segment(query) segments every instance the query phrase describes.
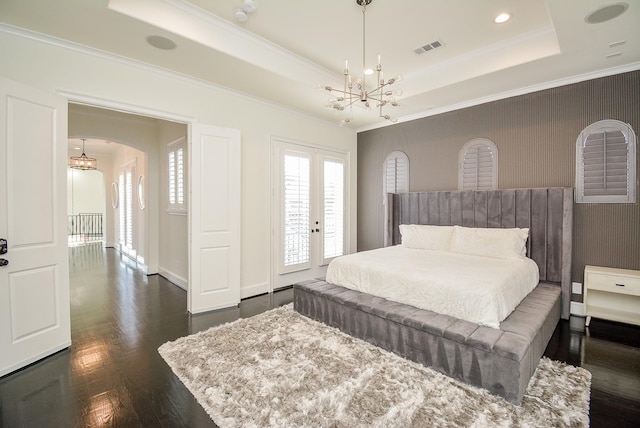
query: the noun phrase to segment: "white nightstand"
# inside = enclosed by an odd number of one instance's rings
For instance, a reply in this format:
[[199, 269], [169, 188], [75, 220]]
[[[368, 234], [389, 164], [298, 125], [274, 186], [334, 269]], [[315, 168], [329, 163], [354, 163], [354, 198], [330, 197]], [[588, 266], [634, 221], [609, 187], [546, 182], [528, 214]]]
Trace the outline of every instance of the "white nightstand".
[[592, 317], [632, 324], [640, 325], [640, 271], [592, 266], [585, 266], [584, 279], [584, 304], [586, 319], [586, 326], [589, 326]]

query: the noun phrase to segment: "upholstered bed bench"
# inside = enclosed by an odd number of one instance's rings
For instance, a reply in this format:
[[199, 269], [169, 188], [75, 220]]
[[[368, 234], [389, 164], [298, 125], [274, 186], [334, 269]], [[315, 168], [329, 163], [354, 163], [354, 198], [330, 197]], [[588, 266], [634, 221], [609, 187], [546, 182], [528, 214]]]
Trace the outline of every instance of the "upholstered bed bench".
[[518, 405], [560, 318], [561, 312], [561, 288], [556, 284], [540, 283], [500, 325], [499, 330], [389, 300], [331, 284], [320, 279], [294, 284], [294, 309], [301, 314], [339, 329], [352, 336], [360, 338], [408, 359], [428, 366], [464, 382], [481, 387]]

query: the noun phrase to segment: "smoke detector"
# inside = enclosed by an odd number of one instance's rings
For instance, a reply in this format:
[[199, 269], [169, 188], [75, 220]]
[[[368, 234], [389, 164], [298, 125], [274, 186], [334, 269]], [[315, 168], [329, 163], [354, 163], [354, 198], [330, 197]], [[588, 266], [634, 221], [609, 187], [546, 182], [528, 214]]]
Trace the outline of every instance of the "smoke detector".
[[254, 13], [257, 9], [256, 3], [252, 0], [244, 0], [243, 3], [242, 8], [238, 8], [234, 10], [234, 16], [235, 20], [241, 23], [247, 22], [249, 18], [249, 14]]

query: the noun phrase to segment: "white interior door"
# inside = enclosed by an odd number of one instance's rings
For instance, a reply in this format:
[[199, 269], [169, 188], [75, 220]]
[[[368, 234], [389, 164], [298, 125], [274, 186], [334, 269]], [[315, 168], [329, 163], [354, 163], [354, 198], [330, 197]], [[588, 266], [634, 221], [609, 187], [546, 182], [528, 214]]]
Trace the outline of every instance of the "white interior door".
[[240, 301], [240, 237], [241, 189], [240, 134], [238, 130], [222, 128], [207, 125], [193, 124], [191, 128], [190, 147], [188, 151], [190, 176], [189, 219], [189, 258], [190, 262], [188, 286], [188, 309], [192, 314], [215, 309], [237, 305]]
[[0, 267], [0, 377], [71, 345], [70, 327], [68, 254], [66, 229], [67, 101], [52, 94], [45, 93], [9, 80], [0, 78], [0, 173], [0, 238], [8, 239], [7, 253], [0, 255], [8, 264]]
[[274, 139], [272, 144], [273, 186], [273, 203], [272, 226], [275, 251], [272, 262], [273, 267], [272, 288], [276, 289], [309, 279], [324, 277], [328, 263], [334, 258], [348, 252], [346, 246], [347, 226], [347, 184], [348, 158], [347, 154]]

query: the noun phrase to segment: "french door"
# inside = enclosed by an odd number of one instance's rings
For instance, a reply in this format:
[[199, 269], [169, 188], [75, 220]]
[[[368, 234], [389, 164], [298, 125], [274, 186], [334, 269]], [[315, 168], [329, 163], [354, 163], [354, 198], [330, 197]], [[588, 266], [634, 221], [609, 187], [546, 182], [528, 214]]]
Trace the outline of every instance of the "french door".
[[347, 224], [348, 154], [274, 139], [272, 143], [273, 169], [273, 234], [274, 242], [272, 288], [277, 289], [303, 280], [324, 277], [328, 263], [334, 258], [347, 253]]
[[135, 219], [136, 208], [134, 201], [136, 197], [135, 192], [136, 190], [134, 184], [136, 173], [136, 161], [131, 161], [121, 167], [119, 175], [119, 238], [120, 250], [135, 260], [137, 256], [136, 234]]

